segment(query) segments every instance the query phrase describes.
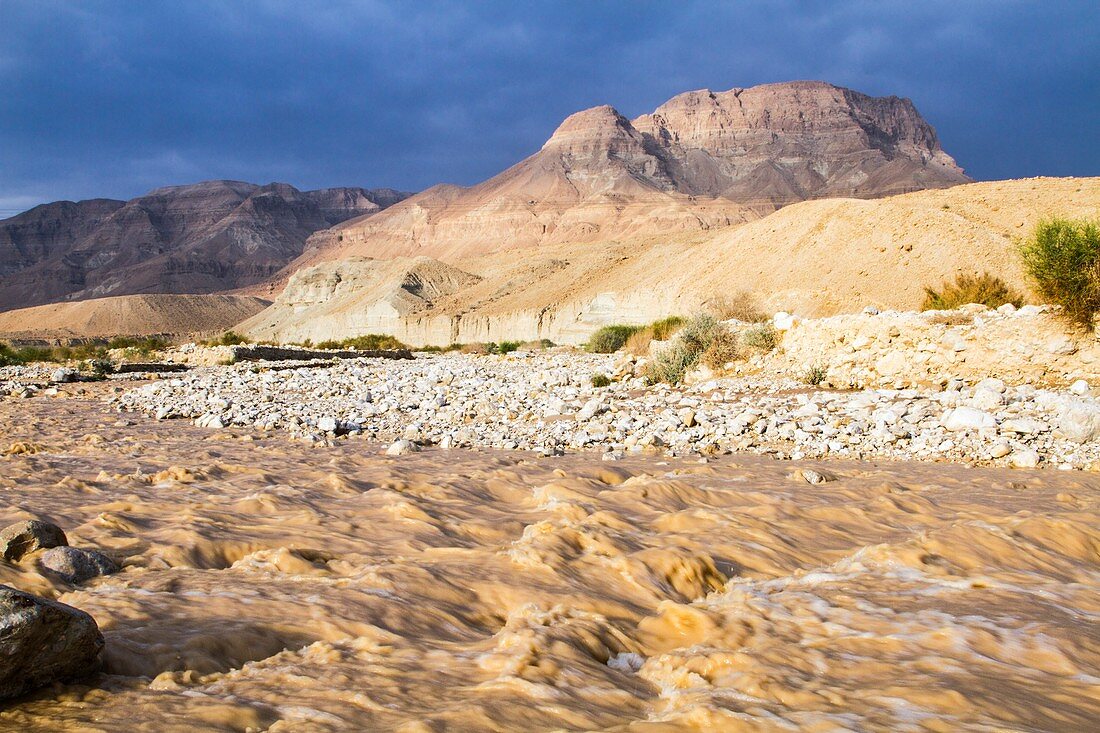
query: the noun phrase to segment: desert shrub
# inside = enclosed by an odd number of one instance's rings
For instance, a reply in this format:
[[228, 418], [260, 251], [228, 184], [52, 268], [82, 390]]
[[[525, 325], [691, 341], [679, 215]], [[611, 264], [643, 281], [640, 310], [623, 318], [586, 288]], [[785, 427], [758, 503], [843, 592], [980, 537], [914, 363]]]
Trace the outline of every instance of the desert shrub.
[[225, 332], [219, 336], [201, 343], [205, 346], [231, 346], [251, 343], [250, 339], [240, 334], [230, 330]]
[[637, 326], [627, 325], [609, 325], [601, 328], [591, 335], [587, 345], [587, 351], [595, 353], [613, 353], [621, 349], [632, 334], [641, 329]]
[[802, 376], [802, 381], [807, 384], [813, 386], [818, 386], [823, 382], [827, 376], [827, 367], [820, 364], [813, 364], [806, 370]]
[[769, 352], [775, 349], [778, 344], [779, 338], [777, 330], [769, 324], [760, 324], [745, 331], [742, 338], [745, 344], [751, 348], [765, 352]]
[[486, 343], [476, 342], [478, 343], [471, 343], [463, 344], [460, 350], [462, 354], [483, 355], [491, 353]]
[[116, 372], [116, 367], [114, 363], [107, 359], [93, 359], [88, 364], [89, 369], [96, 377], [104, 378], [108, 375]]
[[1100, 307], [1100, 221], [1092, 221], [1055, 218], [1040, 222], [1029, 239], [1021, 245], [1020, 252], [1026, 271], [1044, 300], [1063, 307], [1062, 313], [1072, 323], [1087, 327], [1091, 326]]
[[629, 353], [638, 356], [644, 356], [648, 354], [650, 349], [650, 345], [653, 339], [653, 333], [651, 329], [647, 327], [634, 332], [626, 341], [623, 348]]
[[681, 316], [670, 316], [654, 322], [647, 327], [650, 331], [654, 340], [665, 341], [682, 328], [687, 321]]
[[758, 302], [754, 295], [747, 291], [742, 291], [730, 296], [720, 296], [710, 299], [706, 304], [707, 310], [720, 320], [727, 320], [734, 319], [749, 323], [762, 323], [771, 319], [760, 307]]
[[609, 386], [611, 382], [610, 378], [606, 375], [602, 373], [594, 373], [591, 378], [591, 383], [593, 387], [600, 388]]
[[170, 344], [166, 339], [154, 336], [144, 337], [135, 337], [121, 336], [110, 339], [105, 346], [109, 350], [126, 350], [136, 354], [146, 355], [169, 348]]
[[385, 334], [368, 334], [360, 336], [346, 338], [342, 340], [329, 340], [318, 343], [315, 348], [326, 350], [344, 350], [348, 349], [365, 350], [390, 350], [408, 348], [401, 341], [391, 335]]
[[710, 343], [702, 353], [700, 359], [702, 363], [713, 370], [721, 370], [728, 363], [736, 361], [740, 358], [737, 335], [727, 329], [723, 328], [715, 333]]
[[623, 347], [626, 351], [635, 355], [647, 355], [650, 349], [650, 345], [653, 340], [666, 341], [683, 327], [685, 319], [679, 316], [670, 316], [654, 322], [633, 332], [626, 341]]
[[522, 343], [518, 341], [503, 341], [498, 344], [497, 353], [504, 354], [510, 353], [518, 350]]
[[939, 290], [926, 286], [922, 310], [952, 310], [967, 304], [976, 303], [995, 308], [1008, 303], [1018, 306], [1022, 305], [1023, 297], [1014, 291], [1001, 279], [988, 273], [973, 275], [961, 273], [956, 276], [954, 283], [945, 280]]
[[[658, 352], [647, 365], [646, 378], [649, 383], [666, 382], [673, 384], [679, 383], [687, 372], [698, 363], [710, 349], [714, 347], [713, 359], [717, 360], [736, 352], [736, 338], [712, 314], [702, 314], [686, 322], [668, 346]], [[719, 366], [723, 365], [731, 359], [725, 359]]]
[[681, 381], [688, 370], [695, 365], [698, 359], [698, 353], [691, 353], [680, 341], [674, 341], [658, 352], [646, 365], [646, 381], [651, 384], [662, 382], [677, 384]]
[[0, 344], [0, 367], [22, 364], [22, 362], [19, 357], [18, 352], [6, 344]]

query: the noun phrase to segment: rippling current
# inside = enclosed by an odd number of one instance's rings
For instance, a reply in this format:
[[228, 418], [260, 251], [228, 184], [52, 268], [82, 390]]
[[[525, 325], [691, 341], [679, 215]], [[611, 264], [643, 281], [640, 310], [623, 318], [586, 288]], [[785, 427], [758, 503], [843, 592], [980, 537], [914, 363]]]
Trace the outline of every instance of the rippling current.
[[[399, 458], [382, 457], [377, 445], [354, 440], [317, 448], [270, 435], [121, 418], [91, 397], [0, 402], [0, 522], [39, 516], [63, 526], [72, 544], [106, 552], [124, 563], [125, 571], [74, 589], [51, 581], [30, 563], [0, 566], [0, 582], [58, 599], [92, 613], [107, 638], [103, 673], [79, 685], [55, 686], [0, 708], [0, 727], [28, 731], [493, 731], [512, 730], [703, 731], [980, 731], [1094, 730], [1100, 715], [1100, 481], [1092, 474], [895, 463], [793, 463], [736, 455], [711, 460], [636, 458], [609, 464], [592, 455], [542, 458], [513, 453], [432, 450]], [[835, 479], [813, 486], [793, 472], [805, 464]]]

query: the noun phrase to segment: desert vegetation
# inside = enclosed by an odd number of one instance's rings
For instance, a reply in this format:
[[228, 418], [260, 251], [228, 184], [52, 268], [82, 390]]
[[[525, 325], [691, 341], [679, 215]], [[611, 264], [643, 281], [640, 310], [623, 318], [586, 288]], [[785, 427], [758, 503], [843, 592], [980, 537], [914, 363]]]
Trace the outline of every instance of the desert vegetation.
[[668, 345], [653, 356], [646, 369], [646, 380], [652, 384], [663, 382], [676, 385], [681, 382], [687, 372], [701, 362], [712, 368], [721, 368], [727, 363], [739, 358], [736, 335], [710, 313], [699, 315], [685, 322]]
[[1009, 303], [1018, 307], [1023, 304], [1023, 296], [1012, 289], [1004, 280], [986, 272], [979, 275], [962, 273], [956, 276], [954, 281], [945, 280], [938, 289], [930, 286], [925, 286], [925, 297], [920, 310], [952, 310], [971, 303], [981, 304], [993, 308]]
[[146, 357], [169, 346], [168, 342], [160, 337], [117, 337], [107, 340], [97, 340], [69, 346], [30, 346], [16, 347], [9, 344], [0, 343], [0, 366], [16, 365], [37, 362], [49, 362], [56, 363], [106, 361], [110, 351], [124, 350], [129, 357]]
[[613, 353], [623, 348], [630, 337], [641, 329], [641, 326], [617, 324], [602, 327], [592, 334], [587, 343], [587, 351], [594, 353]]
[[201, 342], [203, 346], [230, 346], [248, 344], [252, 341], [245, 336], [231, 330], [222, 333], [220, 336]]
[[326, 350], [346, 350], [350, 349], [363, 350], [387, 350], [407, 348], [405, 344], [393, 336], [385, 334], [368, 334], [337, 340], [327, 340], [316, 344], [316, 348]]
[[710, 299], [706, 304], [706, 310], [720, 320], [728, 320], [735, 319], [747, 323], [763, 323], [768, 321], [770, 317], [760, 306], [758, 301], [754, 295], [747, 291], [741, 291], [729, 296], [720, 296]]
[[1044, 301], [1061, 306], [1064, 317], [1072, 323], [1084, 327], [1092, 327], [1100, 307], [1100, 221], [1053, 218], [1039, 222], [1030, 238], [1019, 246], [1025, 269], [1037, 292]]

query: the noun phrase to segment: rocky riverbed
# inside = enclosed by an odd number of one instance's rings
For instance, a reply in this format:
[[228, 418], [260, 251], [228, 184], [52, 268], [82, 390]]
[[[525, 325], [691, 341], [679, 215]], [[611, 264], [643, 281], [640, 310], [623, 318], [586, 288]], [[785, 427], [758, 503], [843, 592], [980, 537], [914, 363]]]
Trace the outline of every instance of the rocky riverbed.
[[[411, 450], [428, 445], [530, 450], [548, 454], [585, 450], [602, 452], [607, 460], [642, 452], [678, 455], [746, 451], [796, 459], [805, 457], [888, 458], [1082, 469], [1100, 468], [1100, 404], [1084, 380], [1062, 389], [1005, 384], [1001, 379], [951, 379], [941, 388], [839, 390], [815, 388], [796, 379], [762, 375], [709, 379], [686, 387], [648, 386], [629, 358], [565, 350], [496, 356], [422, 355], [410, 363], [361, 358], [318, 368], [293, 364], [208, 367], [126, 391], [110, 398], [116, 408], [165, 420], [186, 419], [208, 428], [241, 427], [285, 431], [317, 443], [346, 435], [402, 444], [394, 450]], [[595, 373], [613, 378], [607, 387], [592, 387]]]

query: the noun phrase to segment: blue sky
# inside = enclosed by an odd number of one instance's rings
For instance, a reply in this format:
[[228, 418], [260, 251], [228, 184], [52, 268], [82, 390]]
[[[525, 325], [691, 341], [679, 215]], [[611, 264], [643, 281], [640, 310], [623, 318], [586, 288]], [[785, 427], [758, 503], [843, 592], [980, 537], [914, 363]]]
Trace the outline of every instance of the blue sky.
[[944, 147], [976, 179], [1100, 173], [1100, 2], [998, 0], [691, 2], [602, 1], [552, 2], [321, 2], [314, 0], [67, 2], [47, 0], [0, 0], [0, 218], [42, 201], [99, 197], [129, 198], [161, 185], [215, 178], [289, 182], [301, 188], [354, 185], [420, 189], [438, 182], [474, 184], [537, 150], [563, 117], [579, 109], [608, 102], [630, 117], [650, 110], [678, 92], [817, 78], [876, 95], [909, 96], [938, 131]]

